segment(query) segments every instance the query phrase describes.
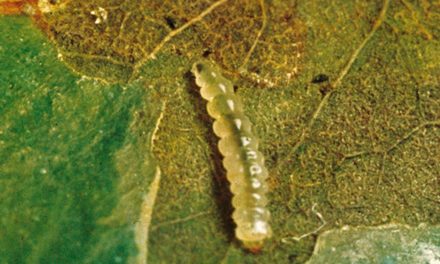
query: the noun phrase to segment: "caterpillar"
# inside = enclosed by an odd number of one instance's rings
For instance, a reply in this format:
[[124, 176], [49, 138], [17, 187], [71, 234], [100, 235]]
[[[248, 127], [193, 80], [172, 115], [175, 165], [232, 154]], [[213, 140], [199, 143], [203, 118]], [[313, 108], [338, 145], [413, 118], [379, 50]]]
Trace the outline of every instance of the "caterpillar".
[[232, 83], [219, 72], [216, 66], [206, 61], [195, 62], [191, 70], [195, 77], [195, 82], [200, 88], [200, 93], [203, 98], [208, 101], [207, 106], [208, 114], [215, 119], [213, 126], [214, 133], [219, 137], [218, 148], [224, 158], [223, 163], [233, 196], [232, 203], [234, 210], [232, 217], [236, 224], [235, 235], [237, 239], [241, 241], [244, 247], [252, 252], [258, 252], [263, 245], [264, 240], [270, 237], [272, 233], [269, 223], [270, 213], [266, 206], [268, 202], [266, 195], [268, 188], [265, 181], [268, 176], [268, 172], [264, 165], [264, 159], [262, 153], [258, 151], [258, 140], [252, 132], [251, 121], [243, 114], [243, 105], [240, 97], [234, 91]]

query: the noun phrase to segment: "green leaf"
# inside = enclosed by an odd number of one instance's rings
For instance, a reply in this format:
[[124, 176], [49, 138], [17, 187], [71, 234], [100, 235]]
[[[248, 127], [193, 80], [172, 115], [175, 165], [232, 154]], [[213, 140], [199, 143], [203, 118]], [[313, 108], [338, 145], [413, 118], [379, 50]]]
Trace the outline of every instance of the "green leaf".
[[[146, 259], [151, 263], [304, 263], [312, 254], [316, 238], [323, 231], [344, 226], [373, 226], [391, 222], [416, 226], [420, 224], [435, 225], [440, 224], [438, 176], [440, 172], [440, 28], [440, 5], [427, 1], [264, 1], [220, 1], [168, 1], [163, 5], [153, 0], [134, 3], [61, 1], [45, 8], [41, 18], [52, 30], [42, 32], [29, 18], [0, 16], [0, 263], [142, 263]], [[235, 83], [256, 133], [269, 170], [270, 204], [274, 234], [259, 256], [247, 253], [234, 238], [230, 195], [210, 119], [189, 71], [194, 61], [203, 55], [216, 62]], [[99, 24], [105, 20], [100, 6], [107, 12], [107, 25]], [[118, 36], [119, 45], [111, 46], [110, 40]], [[129, 13], [127, 28], [120, 26]], [[143, 35], [136, 30], [143, 27]]]
[[[149, 134], [156, 123], [157, 111], [145, 108], [149, 103], [146, 90], [137, 84], [126, 85], [107, 85], [72, 74], [58, 59], [54, 48], [26, 17], [2, 17], [0, 21], [3, 31], [1, 42], [1, 72], [0, 159], [1, 202], [0, 255], [1, 262], [12, 263], [71, 263], [88, 262], [115, 263], [137, 254], [132, 225], [138, 218], [142, 195], [147, 191], [155, 170], [155, 165], [151, 157]], [[123, 197], [134, 209], [116, 207]], [[116, 223], [108, 220], [115, 214], [123, 214], [117, 211], [127, 211]]]

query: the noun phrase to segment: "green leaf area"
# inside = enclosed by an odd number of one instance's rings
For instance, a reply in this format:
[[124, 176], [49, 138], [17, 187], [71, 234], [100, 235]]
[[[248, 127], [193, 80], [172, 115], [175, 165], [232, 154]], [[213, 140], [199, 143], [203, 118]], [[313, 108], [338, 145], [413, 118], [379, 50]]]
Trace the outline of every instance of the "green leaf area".
[[[440, 27], [440, 5], [429, 1], [376, 1], [297, 1], [295, 14], [305, 28], [298, 75], [288, 82], [267, 87], [255, 84], [255, 80], [235, 77], [237, 92], [243, 99], [246, 113], [253, 123], [270, 175], [268, 182], [273, 235], [258, 255], [246, 252], [234, 238], [234, 225], [231, 219], [230, 195], [210, 119], [192, 78], [188, 73], [192, 63], [204, 53], [203, 44], [191, 45], [197, 26], [203, 25], [203, 32], [209, 32], [210, 24], [202, 19], [169, 40], [152, 60], [142, 56], [139, 72], [131, 81], [114, 82], [115, 73], [107, 84], [105, 74], [86, 72], [101, 70], [98, 66], [82, 68], [82, 61], [72, 66], [63, 61], [63, 48], [55, 41], [51, 41], [26, 17], [0, 17], [0, 263], [142, 263], [146, 259], [151, 263], [304, 263], [312, 255], [317, 237], [321, 232], [343, 226], [373, 226], [391, 223], [432, 226], [440, 224]], [[248, 61], [257, 66], [265, 51], [257, 42], [254, 58], [251, 53]], [[264, 72], [275, 80], [283, 79], [287, 71], [271, 72], [271, 67], [265, 65]], [[261, 42], [270, 31], [284, 32], [269, 20]], [[228, 52], [211, 50], [213, 60]], [[240, 62], [223, 63], [232, 72]], [[156, 198], [152, 193], [155, 180], [160, 180]], [[178, 20], [174, 26], [178, 27], [187, 20]], [[267, 1], [268, 9], [278, 1]], [[226, 4], [221, 11], [228, 13]], [[118, 70], [109, 66], [106, 71]], [[86, 76], [99, 76], [98, 80]]]

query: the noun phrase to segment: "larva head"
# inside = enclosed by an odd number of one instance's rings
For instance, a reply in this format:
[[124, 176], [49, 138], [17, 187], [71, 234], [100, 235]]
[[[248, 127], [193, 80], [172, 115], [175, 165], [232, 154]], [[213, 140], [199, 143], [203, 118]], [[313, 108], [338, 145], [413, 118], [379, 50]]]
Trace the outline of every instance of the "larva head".
[[207, 61], [202, 61], [194, 63], [191, 71], [195, 75], [196, 79], [196, 83], [201, 89], [200, 91], [203, 98], [210, 101], [218, 94], [226, 94], [233, 93], [232, 83], [221, 75], [217, 68]]
[[194, 63], [191, 71], [192, 71], [195, 76], [196, 74], [196, 77], [201, 75], [205, 70], [206, 72], [206, 64], [203, 62], [198, 62]]

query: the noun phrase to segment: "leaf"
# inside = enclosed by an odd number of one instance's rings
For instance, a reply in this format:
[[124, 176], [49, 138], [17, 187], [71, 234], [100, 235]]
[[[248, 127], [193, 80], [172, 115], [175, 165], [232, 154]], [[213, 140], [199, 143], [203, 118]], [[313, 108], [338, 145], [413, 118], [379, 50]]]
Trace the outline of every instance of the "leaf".
[[[1, 149], [0, 168], [2, 225], [0, 229], [1, 259], [9, 263], [37, 263], [119, 262], [136, 253], [132, 224], [138, 220], [142, 195], [146, 192], [154, 174], [155, 165], [151, 158], [148, 132], [153, 128], [157, 113], [154, 109], [150, 110], [144, 109], [147, 102], [145, 90], [135, 84], [127, 86], [103, 84], [74, 75], [58, 59], [54, 49], [26, 18], [2, 17], [0, 26], [4, 31], [1, 37], [1, 114], [0, 139]], [[127, 209], [125, 214], [112, 226], [102, 224], [103, 220], [118, 212], [116, 206], [122, 199], [129, 200], [132, 207], [136, 207], [135, 211]]]
[[[43, 14], [36, 24], [24, 17], [0, 17], [0, 56], [0, 208], [1, 212], [0, 259], [13, 263], [121, 263], [138, 261], [143, 249], [147, 248], [149, 263], [303, 263], [311, 256], [316, 236], [323, 231], [344, 226], [373, 226], [388, 223], [436, 225], [440, 222], [438, 176], [440, 172], [440, 85], [439, 4], [427, 1], [313, 1], [166, 1], [159, 7], [152, 1], [131, 2], [63, 1], [39, 9]], [[260, 255], [247, 254], [234, 239], [230, 198], [209, 116], [188, 72], [194, 60], [204, 55], [218, 63], [237, 85], [247, 114], [254, 124], [270, 173], [270, 206], [274, 234]], [[161, 172], [159, 186], [148, 229], [148, 245], [139, 245], [141, 216], [158, 168]], [[268, 59], [272, 53], [275, 62], [287, 54], [284, 48], [299, 41], [303, 47], [292, 52], [286, 67], [278, 68]], [[47, 37], [38, 30], [44, 20], [50, 25]], [[240, 29], [240, 20], [226, 19], [239, 17], [255, 23]], [[221, 33], [240, 37], [221, 44]], [[254, 73], [274, 82], [273, 86], [259, 82]], [[265, 44], [281, 41], [271, 54]], [[299, 71], [288, 79], [286, 74], [297, 64]], [[125, 27], [121, 27], [125, 15], [131, 13]], [[263, 6], [268, 20], [263, 28]], [[310, 233], [298, 242], [293, 238]], [[287, 29], [293, 34], [281, 34]]]
[[421, 225], [412, 228], [407, 226], [393, 225], [384, 225], [386, 226], [371, 227], [369, 228], [361, 227], [353, 229], [349, 228], [343, 228], [339, 230], [330, 230], [323, 234], [319, 239], [314, 254], [308, 263], [312, 264], [327, 263], [329, 258], [340, 264], [363, 263], [434, 263], [440, 260], [440, 236], [438, 227], [428, 227]]
[[[63, 60], [76, 70], [84, 74], [112, 81], [127, 81], [137, 76], [138, 68], [164, 48], [167, 42], [172, 42], [177, 46], [176, 51], [190, 58], [199, 57], [203, 52], [193, 52], [202, 48], [207, 53], [211, 53], [215, 60], [231, 72], [243, 75], [270, 86], [288, 82], [297, 72], [302, 49], [301, 39], [304, 34], [304, 27], [295, 16], [295, 3], [274, 3], [267, 6], [262, 0], [220, 1], [197, 0], [187, 1], [165, 1], [147, 0], [145, 1], [98, 1], [94, 2], [74, 1], [59, 1], [43, 12], [44, 28], [59, 47]], [[184, 34], [183, 30], [193, 25], [191, 34]]]

